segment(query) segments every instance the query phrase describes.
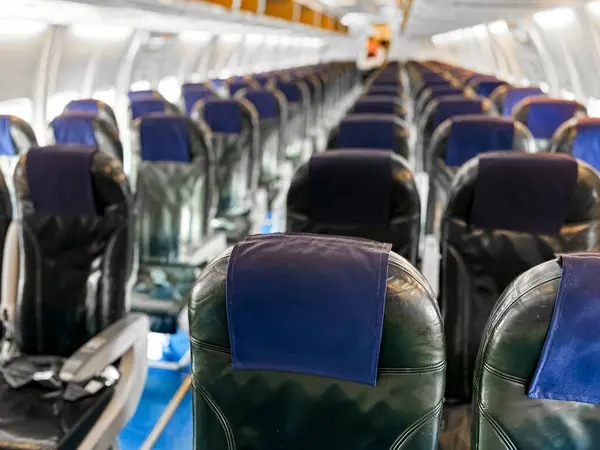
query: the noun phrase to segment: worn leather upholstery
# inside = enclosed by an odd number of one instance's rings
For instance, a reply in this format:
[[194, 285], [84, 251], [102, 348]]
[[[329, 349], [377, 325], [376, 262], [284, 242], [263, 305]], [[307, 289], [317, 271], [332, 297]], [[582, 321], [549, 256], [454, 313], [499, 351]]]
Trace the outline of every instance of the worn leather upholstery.
[[109, 123], [114, 129], [118, 137], [119, 129], [115, 113], [111, 106], [99, 100], [93, 99], [80, 99], [78, 100], [73, 100], [65, 107], [64, 112], [89, 112], [97, 114], [99, 118]]
[[[496, 121], [500, 119], [486, 116], [461, 116], [443, 122], [436, 130], [431, 140], [429, 152], [431, 156], [431, 164], [429, 172], [429, 192], [427, 206], [426, 233], [440, 235], [441, 217], [454, 176], [459, 168], [446, 165], [445, 154], [453, 124], [457, 121], [465, 122]], [[527, 128], [519, 122], [509, 119], [502, 119], [512, 122], [514, 126], [514, 136], [512, 148], [495, 150], [513, 150], [523, 152], [531, 152], [535, 148], [533, 138]]]
[[383, 242], [391, 243], [394, 251], [415, 264], [419, 245], [420, 217], [420, 200], [413, 174], [405, 159], [390, 153], [392, 174], [392, 188], [390, 198], [391, 203], [389, 220], [385, 226], [381, 226], [370, 224], [334, 223], [324, 223], [311, 218], [309, 164], [307, 163], [298, 168], [293, 178], [288, 192], [287, 203], [287, 230], [294, 232], [361, 237]]
[[573, 118], [561, 125], [554, 135], [549, 147], [549, 152], [554, 153], [567, 153], [586, 162], [596, 169], [600, 171], [600, 118]]
[[503, 291], [521, 273], [541, 263], [553, 259], [557, 253], [580, 251], [600, 251], [600, 177], [594, 169], [582, 162], [578, 162], [577, 180], [572, 196], [568, 215], [559, 235], [542, 235], [494, 229], [471, 228], [467, 226], [478, 170], [478, 157], [464, 165], [457, 173], [448, 197], [448, 202], [443, 216], [441, 241], [442, 259], [440, 286], [440, 303], [444, 316], [448, 358], [448, 376], [446, 395], [450, 400], [467, 401], [471, 398], [472, 377], [475, 360], [485, 325], [495, 304]]
[[192, 292], [190, 304], [190, 338], [192, 349], [194, 428], [194, 446], [195, 450], [272, 449], [306, 450], [326, 447], [331, 450], [431, 450], [436, 449], [444, 386], [444, 346], [441, 320], [433, 294], [424, 278], [406, 261], [395, 254], [390, 254], [386, 301], [377, 385], [373, 387], [340, 380], [282, 372], [232, 370], [225, 292], [229, 255], [227, 251], [203, 271]]
[[600, 437], [600, 406], [575, 402], [531, 399], [527, 395], [527, 390], [535, 372], [550, 324], [563, 270], [557, 260], [551, 260], [529, 270], [517, 278], [505, 291], [496, 304], [487, 323], [475, 367], [474, 382], [474, 418], [472, 436], [472, 450], [501, 450], [508, 449], [531, 450], [585, 450], [597, 448]]
[[[67, 357], [98, 333], [123, 316], [128, 311], [130, 282], [134, 265], [132, 201], [128, 184], [119, 161], [97, 150], [92, 157], [90, 170], [99, 216], [39, 216], [29, 196], [29, 181], [26, 173], [27, 155], [21, 157], [16, 169], [15, 180], [21, 217], [19, 230], [20, 248], [20, 278], [13, 333], [14, 342], [22, 353], [29, 355], [49, 355]], [[42, 387], [34, 383], [18, 389], [10, 389], [3, 379], [0, 383], [0, 448], [7, 449], [25, 448], [40, 449], [74, 449], [92, 427], [111, 397], [113, 388], [101, 390], [98, 394], [76, 401], [65, 401], [62, 397], [65, 387], [55, 388]]]

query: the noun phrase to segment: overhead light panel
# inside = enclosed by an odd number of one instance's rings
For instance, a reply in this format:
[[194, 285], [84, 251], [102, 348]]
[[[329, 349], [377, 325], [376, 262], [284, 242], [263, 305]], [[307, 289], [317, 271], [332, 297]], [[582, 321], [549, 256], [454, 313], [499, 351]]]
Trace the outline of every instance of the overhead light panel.
[[226, 43], [231, 43], [231, 44], [235, 43], [239, 43], [242, 39], [242, 35], [241, 34], [233, 33], [227, 33], [220, 35], [219, 40]]
[[489, 31], [494, 34], [499, 35], [505, 34], [509, 33], [509, 28], [507, 22], [503, 20], [499, 20], [491, 23], [488, 26]]
[[187, 30], [179, 33], [179, 39], [185, 42], [194, 43], [204, 43], [209, 41], [213, 37], [212, 33], [207, 31], [191, 30]]
[[81, 40], [97, 42], [108, 42], [121, 41], [127, 39], [132, 34], [133, 30], [130, 28], [122, 26], [107, 25], [99, 24], [79, 24], [71, 26], [70, 30], [74, 37]]
[[589, 11], [594, 15], [598, 17], [600, 17], [600, 1], [595, 1], [587, 3], [586, 2], [586, 6]]
[[21, 40], [33, 38], [43, 33], [48, 27], [48, 25], [42, 22], [23, 20], [10, 20], [0, 19], [0, 39], [5, 40]]
[[341, 18], [342, 25], [350, 27], [355, 26], [363, 26], [367, 24], [367, 19], [364, 14], [356, 13], [348, 13]]
[[533, 18], [536, 23], [542, 27], [555, 28], [566, 28], [575, 18], [575, 13], [573, 9], [569, 7], [562, 7], [543, 11], [534, 14]]

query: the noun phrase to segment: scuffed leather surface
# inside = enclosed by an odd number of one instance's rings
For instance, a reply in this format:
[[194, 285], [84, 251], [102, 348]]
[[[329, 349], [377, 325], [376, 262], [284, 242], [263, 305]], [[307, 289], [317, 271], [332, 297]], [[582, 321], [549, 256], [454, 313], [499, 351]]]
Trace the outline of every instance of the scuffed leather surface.
[[29, 124], [23, 120], [15, 116], [10, 116], [10, 125], [11, 123], [10, 132], [17, 154], [20, 155], [27, 152], [33, 147], [37, 145], [37, 141], [33, 130]]
[[422, 276], [403, 259], [394, 254], [390, 255], [386, 305], [377, 386], [371, 387], [350, 382], [307, 375], [264, 371], [232, 371], [226, 311], [225, 289], [229, 252], [225, 252], [203, 271], [192, 292], [189, 310], [192, 357], [194, 423], [194, 449], [199, 450], [267, 450], [283, 448], [291, 450], [317, 449], [323, 446], [333, 450], [435, 449], [444, 388], [444, 347], [440, 316], [433, 294]]
[[125, 314], [128, 309], [127, 285], [133, 269], [133, 219], [130, 189], [120, 163], [103, 152], [95, 152], [92, 158], [91, 169], [96, 204], [104, 209], [103, 216], [89, 217], [36, 216], [30, 199], [25, 167], [26, 155], [18, 162], [15, 175], [15, 184], [20, 206], [21, 225], [19, 229], [20, 249], [20, 279], [16, 305], [14, 336], [18, 348], [24, 353], [33, 355], [46, 354], [67, 357], [100, 331]]
[[287, 204], [287, 231], [360, 237], [392, 244], [393, 251], [406, 258], [414, 264], [416, 261], [419, 243], [420, 223], [420, 201], [413, 175], [405, 162], [399, 158], [394, 158], [392, 164], [392, 184], [390, 216], [386, 227], [379, 227], [371, 225], [349, 224], [331, 224], [315, 222], [310, 218], [309, 171], [307, 162], [296, 171], [288, 191]]
[[566, 222], [559, 235], [539, 235], [500, 230], [487, 230], [468, 228], [467, 223], [477, 175], [478, 163], [476, 159], [469, 162], [458, 172], [449, 195], [448, 205], [443, 217], [441, 246], [442, 260], [440, 291], [440, 303], [445, 323], [446, 341], [448, 356], [448, 378], [446, 390], [447, 398], [460, 401], [468, 401], [471, 396], [471, 383], [475, 360], [485, 325], [494, 305], [506, 287], [520, 274], [537, 265], [554, 258], [558, 253], [580, 251], [600, 251], [600, 179], [595, 171], [585, 164], [578, 163], [578, 176]]
[[[403, 158], [408, 159], [410, 155], [409, 134], [409, 125], [403, 120], [397, 117], [396, 122], [396, 132], [394, 145], [393, 152], [398, 155], [402, 156]], [[338, 149], [337, 141], [339, 136], [339, 128], [335, 128], [330, 134], [328, 140], [327, 149]]]
[[533, 377], [549, 327], [560, 282], [562, 270], [557, 260], [552, 260], [536, 267], [521, 275], [502, 295], [492, 313], [484, 334], [475, 370], [474, 387], [474, 397], [475, 407], [472, 446], [473, 450], [503, 450], [507, 449], [530, 450], [589, 450], [597, 448], [600, 441], [600, 406], [573, 402], [529, 399], [527, 395], [527, 389]]

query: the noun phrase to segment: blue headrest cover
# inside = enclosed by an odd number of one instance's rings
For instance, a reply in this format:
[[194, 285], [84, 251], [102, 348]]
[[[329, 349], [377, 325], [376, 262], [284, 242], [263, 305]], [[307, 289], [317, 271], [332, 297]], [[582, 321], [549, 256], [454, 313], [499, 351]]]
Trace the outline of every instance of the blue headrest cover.
[[578, 120], [576, 134], [572, 144], [571, 152], [574, 157], [583, 161], [589, 164], [597, 170], [600, 170], [600, 121], [596, 119], [587, 118]]
[[460, 166], [469, 160], [481, 153], [496, 150], [507, 150], [513, 148], [514, 138], [514, 124], [512, 120], [488, 117], [460, 117], [453, 121], [447, 143], [445, 158], [445, 162], [447, 166]]
[[476, 91], [478, 95], [486, 97], [490, 97], [493, 91], [500, 86], [501, 86], [507, 83], [499, 80], [486, 80], [481, 82], [477, 84]]
[[191, 154], [188, 137], [188, 129], [189, 119], [185, 117], [165, 115], [155, 115], [142, 118], [140, 126], [140, 149], [142, 160], [146, 161], [175, 162], [188, 163], [191, 159]]
[[243, 80], [239, 80], [241, 81], [235, 81], [228, 84], [230, 95], [232, 96], [237, 92], [242, 89], [244, 89], [250, 86], [251, 84], [250, 82]]
[[423, 82], [428, 83], [428, 82], [449, 81], [446, 79], [441, 75], [437, 73], [433, 72], [427, 72], [429, 73], [425, 73], [421, 74], [421, 79], [422, 77]]
[[368, 114], [372, 113], [377, 114], [397, 114], [398, 109], [398, 105], [397, 101], [393, 98], [377, 100], [371, 100], [370, 101], [368, 97], [360, 99], [356, 102], [352, 111], [353, 114]]
[[0, 116], [0, 156], [16, 156], [16, 149], [10, 131], [11, 125], [11, 121], [10, 116]]
[[272, 77], [271, 75], [263, 74], [255, 74], [254, 76], [253, 74], [253, 79], [263, 88]]
[[505, 97], [503, 105], [503, 109], [502, 114], [505, 116], [511, 116], [513, 109], [519, 102], [528, 97], [535, 96], [545, 96], [545, 94], [540, 88], [534, 87], [508, 87]]
[[156, 113], [162, 113], [166, 112], [166, 105], [163, 99], [157, 98], [145, 98], [147, 99], [135, 100], [130, 103], [132, 118], [134, 119]]
[[397, 126], [394, 115], [387, 118], [370, 118], [366, 117], [360, 120], [353, 120], [351, 116], [340, 123], [339, 130], [339, 134], [337, 140], [337, 148], [361, 148], [384, 149], [394, 150], [397, 146], [396, 137], [396, 130]]
[[284, 95], [289, 103], [299, 102], [302, 99], [300, 87], [295, 83], [291, 82], [285, 83], [287, 82], [278, 82], [277, 87]]
[[390, 245], [366, 240], [303, 234], [254, 235], [235, 245], [229, 261], [226, 290], [226, 301], [233, 370], [268, 370], [308, 374], [375, 385], [383, 324]]
[[600, 253], [581, 253], [561, 255], [562, 274], [549, 328], [533, 379], [528, 390], [528, 398], [559, 400], [596, 404], [600, 404], [600, 328], [598, 322], [600, 311], [598, 280], [600, 272]]
[[258, 114], [260, 119], [269, 119], [278, 117], [278, 101], [273, 92], [266, 90], [252, 90], [245, 93], [244, 97], [253, 104]]
[[448, 96], [452, 95], [455, 96], [459, 96], [463, 95], [463, 90], [460, 88], [455, 88], [450, 86], [442, 85], [435, 85], [428, 89], [432, 89], [431, 90], [430, 100], [436, 99], [444, 96]]
[[215, 96], [215, 94], [213, 90], [207, 86], [202, 84], [187, 84], [182, 87], [182, 95], [184, 102], [187, 114], [189, 115], [193, 110], [194, 105], [199, 101]]
[[577, 179], [577, 161], [570, 156], [563, 154], [529, 154], [512, 152], [508, 153], [498, 152], [479, 156], [479, 166], [470, 218], [470, 225], [477, 228], [500, 229], [539, 234], [558, 234], [568, 215], [572, 193]]
[[241, 133], [242, 129], [242, 112], [240, 103], [235, 100], [214, 100], [210, 99], [203, 105], [203, 119], [209, 126], [214, 133]]
[[366, 93], [366, 95], [374, 95], [372, 94], [382, 95], [389, 94], [397, 96], [401, 93], [397, 86], [389, 85], [375, 85], [370, 87]]
[[29, 190], [29, 197], [33, 204], [36, 215], [43, 216], [94, 216], [98, 214], [94, 197], [92, 176], [90, 170], [92, 155], [96, 151], [95, 147], [79, 145], [57, 145], [53, 146], [33, 148], [26, 155], [26, 173]]
[[81, 99], [79, 100], [75, 100], [70, 102], [65, 108], [65, 112], [74, 112], [93, 113], [97, 114], [99, 111], [99, 101], [94, 99]]
[[131, 102], [144, 99], [160, 98], [156, 91], [152, 90], [144, 90], [142, 91], [130, 91], [128, 94], [129, 101]]
[[577, 109], [577, 103], [572, 101], [555, 100], [550, 102], [546, 101], [542, 102], [530, 102], [527, 120], [527, 125], [534, 138], [539, 139], [551, 139], [554, 133], [560, 125], [574, 116]]
[[448, 97], [438, 99], [438, 105], [433, 114], [433, 125], [436, 129], [440, 124], [446, 120], [456, 116], [478, 114], [483, 113], [483, 104], [481, 100], [464, 97]]
[[384, 225], [389, 222], [392, 181], [391, 166], [392, 153], [387, 151], [367, 150], [339, 150], [317, 154], [312, 156], [309, 163], [309, 187], [310, 217], [311, 221], [330, 224], [357, 224]]
[[86, 112], [88, 113], [80, 112], [82, 113], [67, 113], [55, 118], [51, 123], [56, 144], [79, 144], [87, 146], [96, 147], [97, 143], [94, 131], [94, 122], [97, 117], [95, 113]]

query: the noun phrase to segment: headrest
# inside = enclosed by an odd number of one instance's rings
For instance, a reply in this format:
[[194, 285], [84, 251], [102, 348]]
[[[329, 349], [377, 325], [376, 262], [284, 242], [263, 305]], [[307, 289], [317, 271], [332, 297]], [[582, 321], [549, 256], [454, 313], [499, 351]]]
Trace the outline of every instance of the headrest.
[[396, 131], [398, 124], [394, 115], [374, 114], [360, 114], [346, 117], [340, 124], [339, 129], [339, 135], [337, 139], [337, 148], [368, 148], [387, 149], [394, 150], [397, 146], [396, 135]]
[[421, 74], [421, 78], [424, 84], [425, 83], [431, 82], [448, 81], [443, 76], [435, 72], [426, 72], [428, 73], [423, 73]]
[[528, 398], [558, 400], [594, 404], [600, 404], [600, 329], [598, 325], [600, 310], [598, 279], [600, 272], [600, 254], [596, 253], [563, 254], [560, 259], [562, 264], [562, 274], [549, 328], [545, 340], [540, 358], [528, 391]]
[[236, 100], [214, 99], [209, 99], [204, 103], [202, 111], [202, 118], [209, 126], [214, 133], [241, 133], [242, 129], [242, 111], [240, 103]]
[[383, 96], [379, 97], [361, 97], [355, 104], [352, 110], [352, 114], [368, 114], [372, 113], [377, 114], [398, 114], [399, 106], [397, 99]]
[[94, 129], [94, 122], [97, 116], [94, 112], [72, 112], [61, 115], [55, 118], [51, 123], [52, 128], [56, 144], [77, 144], [94, 147], [98, 147]]
[[163, 98], [156, 91], [152, 90], [144, 90], [140, 91], [130, 91], [128, 94], [129, 101], [131, 102], [144, 99], [153, 98]]
[[506, 94], [504, 99], [502, 115], [507, 116], [512, 116], [513, 108], [524, 99], [528, 97], [537, 96], [545, 96], [544, 92], [538, 87], [515, 87], [507, 86]]
[[460, 96], [463, 94], [463, 90], [461, 88], [457, 88], [445, 85], [436, 85], [428, 89], [431, 91], [429, 99], [430, 98], [431, 100], [446, 96]]
[[527, 126], [535, 139], [551, 139], [554, 133], [561, 124], [572, 118], [575, 114], [579, 105], [577, 102], [573, 101], [547, 98], [545, 97], [534, 97], [527, 100], [529, 109], [527, 117]]
[[215, 92], [210, 88], [203, 84], [186, 84], [182, 86], [182, 95], [184, 102], [186, 110], [186, 114], [190, 115], [193, 110], [194, 106], [198, 101], [206, 99], [215, 96]]
[[309, 185], [310, 219], [317, 222], [332, 224], [356, 224], [385, 225], [389, 222], [392, 181], [392, 153], [388, 151], [368, 150], [338, 150], [312, 155], [309, 164]]
[[186, 163], [191, 161], [191, 154], [188, 137], [189, 121], [187, 117], [167, 115], [153, 115], [142, 118], [139, 129], [140, 137], [140, 151], [142, 160], [146, 161], [167, 162], [177, 162]]
[[36, 215], [43, 216], [98, 216], [94, 195], [92, 175], [90, 170], [92, 157], [96, 149], [92, 147], [80, 145], [53, 145], [55, 146], [33, 148], [26, 154], [26, 173], [29, 190], [29, 197], [33, 204]]
[[258, 90], [249, 90], [244, 93], [244, 97], [253, 104], [259, 116], [259, 119], [271, 119], [279, 116], [278, 109], [278, 101], [275, 95], [272, 91], [264, 89]]
[[230, 95], [232, 96], [237, 92], [242, 89], [244, 89], [252, 85], [252, 82], [248, 80], [241, 80], [237, 81], [233, 81], [228, 83], [229, 91]]
[[278, 82], [277, 87], [284, 95], [289, 103], [301, 102], [302, 96], [300, 88], [297, 83], [291, 82]]
[[376, 385], [378, 361], [383, 324], [390, 245], [366, 240], [305, 234], [275, 234], [252, 236], [234, 246], [229, 262], [226, 287], [227, 316], [234, 370], [268, 370], [308, 374], [351, 381], [371, 385]]
[[164, 100], [160, 98], [145, 98], [147, 99], [133, 100], [130, 105], [132, 117], [134, 119], [156, 113], [166, 113], [166, 105]]
[[578, 166], [576, 160], [569, 155], [541, 153], [535, 154], [504, 152], [483, 154], [479, 158], [478, 176], [475, 185], [474, 197], [470, 217], [470, 225], [477, 228], [500, 229], [539, 234], [558, 234], [568, 215], [571, 198], [577, 179]]
[[507, 83], [500, 80], [495, 79], [493, 80], [485, 80], [478, 83], [475, 89], [476, 93], [481, 96], [485, 97], [489, 97], [495, 89]]
[[1, 115], [0, 118], [0, 156], [16, 156], [16, 148], [13, 141], [11, 133], [11, 116]]
[[600, 119], [594, 118], [582, 118], [577, 120], [575, 137], [572, 144], [571, 152], [574, 157], [583, 161], [589, 164], [597, 170], [600, 170]]
[[443, 122], [448, 119], [457, 116], [466, 115], [481, 114], [484, 112], [482, 99], [469, 98], [462, 96], [446, 96], [438, 99], [436, 108], [433, 115], [433, 125], [435, 129]]
[[67, 112], [93, 113], [97, 114], [99, 112], [102, 102], [98, 100], [92, 99], [81, 99], [79, 100], [74, 100], [68, 103], [64, 111]]
[[272, 75], [266, 74], [255, 74], [254, 76], [253, 74], [253, 79], [263, 88], [272, 77]]
[[515, 129], [513, 120], [507, 119], [484, 116], [463, 116], [453, 119], [448, 140], [445, 155], [445, 162], [447, 166], [460, 166], [477, 155], [489, 151], [508, 150], [513, 148]]

